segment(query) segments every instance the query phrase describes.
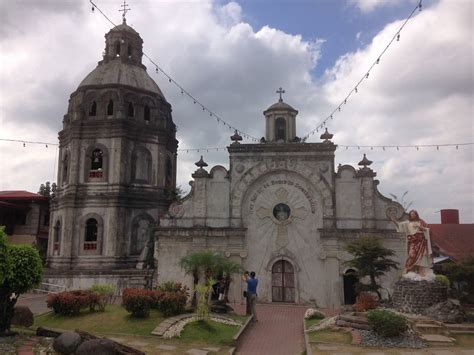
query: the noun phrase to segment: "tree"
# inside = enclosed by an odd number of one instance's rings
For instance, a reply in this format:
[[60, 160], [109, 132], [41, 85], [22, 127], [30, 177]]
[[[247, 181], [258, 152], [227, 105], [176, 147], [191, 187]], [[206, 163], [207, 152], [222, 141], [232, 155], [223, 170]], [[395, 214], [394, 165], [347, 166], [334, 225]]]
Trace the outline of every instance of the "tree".
[[366, 236], [347, 244], [344, 249], [355, 257], [351, 260], [347, 261], [346, 264], [356, 269], [356, 273], [360, 281], [361, 279], [367, 276], [370, 280], [369, 284], [364, 284], [359, 281], [357, 285], [358, 291], [369, 291], [377, 293], [380, 300], [382, 298], [379, 289], [382, 287], [377, 283], [377, 279], [392, 269], [398, 269], [398, 263], [390, 258], [395, 255], [394, 251], [383, 246], [380, 238], [372, 236]]
[[24, 293], [41, 282], [43, 272], [41, 259], [36, 249], [28, 245], [10, 245], [6, 244], [6, 235], [4, 231], [4, 227], [0, 227], [0, 336], [9, 335], [12, 317], [13, 317], [14, 307], [20, 295]]
[[[200, 282], [205, 285], [208, 284], [210, 279], [216, 279], [221, 276], [225, 278], [226, 282], [226, 296], [228, 293], [228, 287], [230, 284], [231, 278], [231, 274], [240, 271], [240, 265], [227, 259], [220, 253], [209, 250], [204, 250], [190, 254], [184, 257], [180, 260], [180, 264], [187, 274], [193, 275], [193, 285], [196, 290], [196, 285]], [[192, 302], [194, 307], [196, 304], [196, 294], [194, 291]]]
[[470, 303], [474, 303], [474, 255], [466, 258], [462, 259], [457, 263], [447, 264], [443, 266], [444, 271], [451, 282], [451, 284], [455, 287], [457, 295], [463, 302]]

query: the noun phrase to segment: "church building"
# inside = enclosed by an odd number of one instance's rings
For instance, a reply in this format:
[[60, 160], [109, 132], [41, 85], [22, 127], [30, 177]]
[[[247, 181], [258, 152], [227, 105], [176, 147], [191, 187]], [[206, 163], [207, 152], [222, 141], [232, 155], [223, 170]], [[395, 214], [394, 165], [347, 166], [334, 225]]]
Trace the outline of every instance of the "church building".
[[172, 109], [158, 86], [148, 74], [142, 62], [142, 39], [132, 27], [128, 26], [124, 16], [123, 23], [111, 29], [105, 36], [105, 50], [102, 59], [94, 70], [88, 74], [71, 95], [68, 109], [63, 121], [63, 128], [59, 133], [59, 149], [58, 186], [51, 204], [51, 222], [45, 282], [64, 285], [72, 289], [89, 287], [94, 283], [109, 283], [121, 288], [129, 286], [143, 286], [151, 271], [137, 269], [137, 264], [143, 263], [153, 227], [159, 215], [167, 209], [169, 204], [169, 191], [174, 190], [176, 178], [176, 154], [178, 142], [175, 137], [176, 128], [171, 115]]
[[[172, 204], [156, 230], [155, 255], [158, 266], [156, 276], [159, 283], [170, 280], [186, 280], [191, 287], [192, 282], [179, 265], [179, 260], [188, 254], [200, 250], [215, 250], [241, 265], [244, 270], [255, 271], [258, 282], [258, 302], [314, 303], [319, 307], [332, 307], [354, 302], [354, 276], [344, 262], [351, 258], [344, 248], [347, 243], [363, 236], [380, 236], [385, 246], [396, 251], [399, 263], [405, 254], [405, 242], [389, 220], [390, 215], [400, 219], [403, 213], [402, 206], [383, 196], [377, 189], [376, 173], [368, 166], [372, 163], [364, 156], [358, 169], [348, 165], [334, 166], [336, 146], [331, 140], [333, 136], [327, 131], [321, 135], [322, 143], [304, 143], [296, 136], [296, 119], [298, 111], [283, 101], [281, 88], [279, 101], [263, 112], [266, 126], [266, 136], [257, 144], [241, 144], [237, 131], [231, 138], [232, 142], [228, 148], [230, 162], [228, 170], [222, 166], [215, 166], [208, 171], [202, 156], [192, 177], [190, 193], [180, 202]], [[240, 303], [245, 286], [237, 277], [232, 284], [229, 297]], [[399, 274], [395, 271], [383, 277], [382, 284], [388, 291]]]
[[[176, 128], [171, 115], [172, 110], [159, 87], [148, 74], [142, 62], [142, 39], [132, 27], [128, 26], [124, 16], [123, 23], [111, 29], [105, 36], [105, 51], [96, 68], [88, 74], [71, 95], [59, 139], [58, 184], [52, 200], [47, 265], [43, 282], [62, 285], [70, 289], [87, 288], [96, 283], [112, 284], [120, 290], [126, 287], [140, 287], [172, 280], [192, 284], [192, 278], [179, 266], [180, 258], [199, 250], [213, 250], [240, 264], [244, 270], [255, 271], [259, 280], [258, 297], [260, 302], [314, 303], [319, 307], [329, 307], [353, 302], [354, 278], [345, 263], [351, 257], [343, 250], [347, 242], [369, 235], [381, 236], [386, 247], [395, 250], [400, 262], [405, 254], [405, 241], [390, 222], [389, 216], [400, 218], [404, 212], [402, 206], [381, 195], [377, 189], [376, 173], [368, 166], [372, 163], [364, 156], [358, 169], [348, 165], [334, 166], [336, 147], [329, 132], [322, 134], [320, 143], [304, 143], [296, 135], [297, 110], [283, 101], [281, 88], [279, 100], [263, 112], [266, 126], [265, 136], [258, 144], [242, 144], [238, 131], [233, 135], [229, 147], [229, 169], [217, 165], [208, 171], [202, 156], [193, 175], [191, 192], [180, 201], [171, 204], [170, 193], [176, 187]], [[241, 302], [243, 285], [235, 279], [229, 294], [231, 301]], [[383, 286], [389, 290], [397, 274], [393, 271], [383, 279]], [[155, 270], [147, 269], [143, 264], [154, 256]]]

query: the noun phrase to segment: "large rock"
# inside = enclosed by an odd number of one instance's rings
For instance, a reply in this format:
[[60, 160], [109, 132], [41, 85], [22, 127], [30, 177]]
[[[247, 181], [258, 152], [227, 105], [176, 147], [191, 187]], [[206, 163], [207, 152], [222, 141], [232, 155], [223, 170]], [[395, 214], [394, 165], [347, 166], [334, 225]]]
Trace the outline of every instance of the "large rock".
[[459, 301], [453, 299], [449, 299], [444, 302], [438, 303], [432, 306], [425, 310], [424, 314], [428, 316], [444, 323], [461, 323], [466, 320], [466, 315], [461, 306]]
[[121, 350], [117, 343], [107, 339], [95, 339], [89, 340], [83, 342], [76, 350], [75, 355], [119, 355], [128, 353]]
[[54, 340], [53, 345], [54, 350], [61, 354], [65, 355], [72, 354], [78, 348], [82, 341], [81, 336], [74, 332], [64, 332]]
[[34, 317], [32, 311], [26, 306], [15, 306], [14, 311], [14, 313], [11, 324], [14, 325], [29, 327], [33, 325], [34, 323]]

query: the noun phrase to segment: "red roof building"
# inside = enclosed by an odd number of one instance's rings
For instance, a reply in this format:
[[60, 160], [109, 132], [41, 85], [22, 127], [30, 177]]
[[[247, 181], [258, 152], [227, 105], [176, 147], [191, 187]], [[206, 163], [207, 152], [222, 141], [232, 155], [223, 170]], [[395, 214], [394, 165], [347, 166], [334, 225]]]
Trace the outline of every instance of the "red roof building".
[[441, 224], [429, 224], [431, 242], [433, 246], [433, 250], [440, 256], [448, 256], [455, 262], [470, 256], [474, 256], [474, 224], [459, 224], [459, 214], [458, 210], [441, 210]]
[[5, 230], [8, 236], [8, 242], [15, 244], [35, 244], [41, 253], [43, 249], [46, 251], [48, 238], [49, 226], [49, 197], [43, 196], [39, 194], [26, 191], [0, 191], [0, 226], [5, 226]]

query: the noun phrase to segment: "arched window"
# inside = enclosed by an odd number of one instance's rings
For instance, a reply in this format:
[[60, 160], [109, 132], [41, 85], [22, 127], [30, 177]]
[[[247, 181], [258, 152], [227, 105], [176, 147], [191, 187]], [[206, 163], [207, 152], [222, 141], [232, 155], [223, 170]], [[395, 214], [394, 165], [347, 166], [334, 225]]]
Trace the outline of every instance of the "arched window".
[[121, 52], [121, 46], [119, 42], [118, 41], [115, 45], [115, 48], [116, 56], [119, 57]]
[[97, 220], [93, 218], [89, 218], [86, 222], [85, 230], [84, 245], [84, 250], [96, 250], [97, 248], [98, 230], [98, 224]]
[[165, 170], [166, 174], [166, 186], [171, 186], [172, 184], [173, 172], [171, 159], [168, 157], [166, 161], [166, 166]]
[[283, 140], [284, 142], [286, 139], [286, 122], [284, 118], [280, 117], [276, 119], [275, 124], [275, 141]]
[[148, 242], [149, 236], [150, 220], [146, 219], [142, 219], [137, 222], [139, 223], [134, 223], [132, 233], [130, 251], [131, 255], [139, 255]]
[[130, 117], [134, 117], [135, 110], [134, 107], [133, 103], [129, 102], [128, 105], [128, 116]]
[[102, 169], [103, 155], [103, 154], [102, 150], [98, 149], [94, 149], [96, 150], [93, 150], [91, 160], [91, 170], [97, 170]]
[[97, 109], [97, 105], [96, 101], [92, 101], [92, 102], [89, 109], [89, 116], [96, 116]]
[[132, 55], [132, 48], [130, 44], [129, 44], [127, 48], [127, 54], [130, 59]]
[[62, 185], [64, 185], [68, 183], [68, 155], [65, 155], [65, 157], [63, 161], [62, 179]]
[[58, 220], [54, 226], [53, 245], [53, 255], [59, 255], [60, 251], [61, 230], [61, 224], [59, 220]]
[[133, 152], [132, 157], [132, 165], [131, 163], [132, 171], [132, 181], [139, 183], [151, 183], [152, 161], [152, 157], [150, 152], [145, 148], [138, 148]]
[[112, 99], [110, 99], [107, 106], [107, 115], [109, 116], [113, 115], [114, 111], [114, 104]]
[[144, 120], [149, 122], [150, 120], [150, 107], [147, 105], [145, 105], [144, 110]]

